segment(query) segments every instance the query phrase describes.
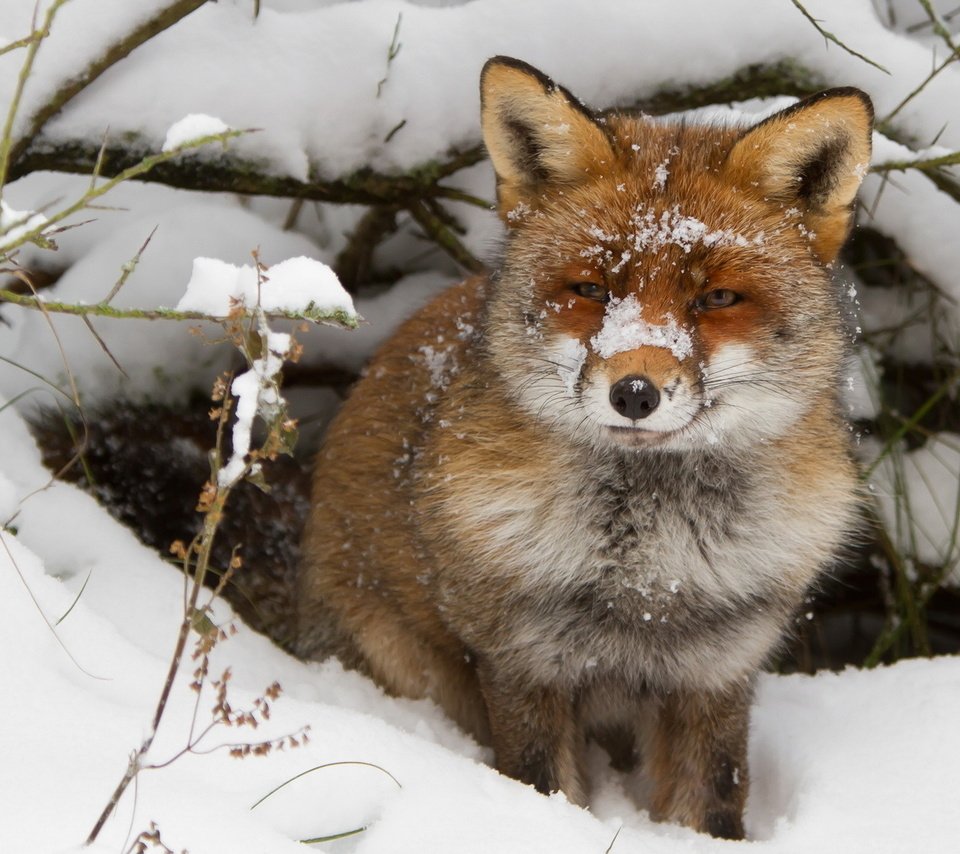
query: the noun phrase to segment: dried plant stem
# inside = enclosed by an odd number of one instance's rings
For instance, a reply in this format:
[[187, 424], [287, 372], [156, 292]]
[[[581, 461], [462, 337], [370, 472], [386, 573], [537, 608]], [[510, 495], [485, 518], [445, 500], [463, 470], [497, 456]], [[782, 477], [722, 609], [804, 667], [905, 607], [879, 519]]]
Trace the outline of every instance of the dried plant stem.
[[[155, 708], [149, 731], [138, 749], [132, 753], [124, 774], [84, 843], [88, 846], [94, 842], [130, 784], [144, 767], [144, 761], [152, 745], [165, 711], [173, 685], [179, 672], [187, 642], [197, 614], [197, 604], [210, 563], [212, 548], [225, 507], [230, 494], [230, 488], [217, 488], [204, 514], [203, 528], [188, 549], [188, 554], [196, 554], [196, 559], [190, 596], [178, 633], [173, 653], [161, 693]], [[220, 417], [219, 432], [222, 433], [224, 423], [229, 417], [229, 407], [224, 405]], [[212, 477], [211, 484], [215, 484], [217, 477]]]

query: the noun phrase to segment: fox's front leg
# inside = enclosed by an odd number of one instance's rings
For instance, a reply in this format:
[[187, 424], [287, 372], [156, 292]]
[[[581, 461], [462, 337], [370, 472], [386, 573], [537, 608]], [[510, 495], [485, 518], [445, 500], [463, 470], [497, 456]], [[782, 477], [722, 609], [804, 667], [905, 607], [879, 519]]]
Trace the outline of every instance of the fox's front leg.
[[522, 675], [498, 668], [493, 661], [481, 661], [478, 666], [481, 688], [488, 711], [496, 767], [500, 772], [531, 785], [544, 794], [561, 790], [572, 803], [586, 805], [586, 794], [581, 767], [584, 737], [576, 717], [573, 699], [568, 693], [551, 686], [536, 685]]
[[645, 769], [653, 784], [651, 815], [656, 820], [681, 823], [717, 837], [743, 839], [743, 813], [748, 787], [747, 757], [749, 714], [753, 686], [741, 685], [716, 693], [676, 691], [654, 700], [653, 731], [646, 733]]

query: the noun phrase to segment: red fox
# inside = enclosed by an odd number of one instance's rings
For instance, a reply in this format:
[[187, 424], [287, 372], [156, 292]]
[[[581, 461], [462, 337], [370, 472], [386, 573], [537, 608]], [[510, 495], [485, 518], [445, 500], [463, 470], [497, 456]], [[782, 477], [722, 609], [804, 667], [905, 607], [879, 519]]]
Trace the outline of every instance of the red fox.
[[805, 594], [857, 524], [857, 478], [837, 400], [846, 335], [829, 269], [850, 229], [855, 195], [869, 164], [873, 113], [868, 96], [853, 88], [828, 89], [745, 129], [589, 111], [565, 89], [522, 61], [497, 56], [486, 63], [481, 79], [483, 137], [497, 175], [498, 208], [508, 236], [499, 270], [452, 288], [415, 315], [381, 348], [330, 429], [318, 461], [298, 583], [298, 652], [312, 658], [335, 654], [396, 695], [431, 698], [493, 751], [499, 771], [582, 805], [588, 800], [582, 760], [587, 739], [598, 740], [624, 765], [636, 758], [651, 790], [650, 815], [721, 837], [742, 838], [749, 709], [756, 675], [787, 630]]

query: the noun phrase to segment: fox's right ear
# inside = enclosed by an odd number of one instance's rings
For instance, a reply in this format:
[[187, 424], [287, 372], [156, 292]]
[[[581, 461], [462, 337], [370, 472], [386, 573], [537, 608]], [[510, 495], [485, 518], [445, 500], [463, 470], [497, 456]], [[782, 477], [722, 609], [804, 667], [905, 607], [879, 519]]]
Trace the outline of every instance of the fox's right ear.
[[612, 148], [606, 134], [591, 112], [565, 89], [528, 64], [512, 58], [499, 56], [487, 61], [481, 74], [481, 120], [483, 137], [497, 176], [498, 207], [501, 217], [509, 223], [508, 214], [521, 209], [521, 203], [532, 209], [537, 208], [537, 197], [550, 185], [573, 185], [600, 173], [605, 167], [609, 168], [613, 158]]

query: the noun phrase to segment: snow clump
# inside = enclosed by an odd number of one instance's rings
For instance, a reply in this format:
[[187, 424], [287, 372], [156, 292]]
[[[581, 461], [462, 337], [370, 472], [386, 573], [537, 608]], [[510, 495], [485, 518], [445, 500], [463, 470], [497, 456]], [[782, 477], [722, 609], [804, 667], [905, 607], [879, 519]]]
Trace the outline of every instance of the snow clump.
[[251, 265], [237, 266], [217, 259], [200, 257], [194, 259], [192, 274], [185, 293], [177, 305], [177, 310], [201, 312], [216, 317], [226, 317], [237, 307], [253, 308], [259, 305], [264, 311], [313, 315], [343, 313], [352, 318], [357, 317], [351, 296], [344, 290], [333, 270], [324, 263], [300, 255], [278, 263], [270, 267], [265, 275], [258, 277], [257, 270]]
[[235, 420], [232, 432], [232, 455], [218, 473], [218, 485], [222, 488], [234, 485], [243, 474], [250, 449], [253, 420], [258, 413], [268, 422], [277, 413], [284, 402], [278, 391], [278, 377], [291, 346], [290, 334], [265, 330], [266, 356], [255, 360], [249, 370], [235, 377], [231, 385], [231, 392], [236, 399]]
[[0, 199], [0, 252], [5, 247], [17, 241], [24, 235], [44, 225], [47, 221], [46, 217], [39, 213], [19, 211], [15, 210]]
[[223, 133], [230, 131], [231, 127], [218, 118], [203, 114], [189, 114], [168, 127], [161, 151], [168, 152], [195, 140], [205, 137]]

